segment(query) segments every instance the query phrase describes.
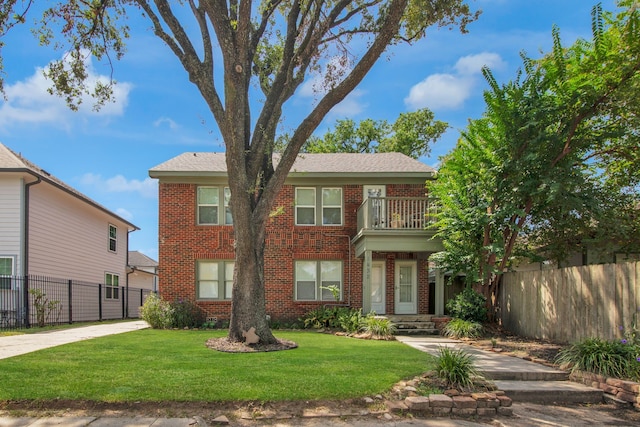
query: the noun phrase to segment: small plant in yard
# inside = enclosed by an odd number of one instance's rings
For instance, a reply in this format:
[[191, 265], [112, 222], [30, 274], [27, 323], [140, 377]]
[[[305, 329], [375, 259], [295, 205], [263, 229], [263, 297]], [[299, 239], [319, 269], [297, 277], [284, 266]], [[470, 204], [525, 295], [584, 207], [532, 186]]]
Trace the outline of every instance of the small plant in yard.
[[396, 331], [395, 325], [388, 318], [377, 316], [373, 313], [370, 313], [360, 321], [360, 330], [371, 338], [385, 340], [392, 340]]
[[197, 328], [204, 324], [206, 320], [206, 315], [202, 309], [196, 305], [194, 301], [188, 300], [177, 300], [169, 304], [172, 310], [172, 318], [171, 327], [176, 328]]
[[640, 380], [640, 347], [630, 342], [626, 339], [621, 340], [609, 341], [598, 338], [587, 338], [561, 350], [556, 360], [559, 365], [569, 368], [572, 372], [577, 371], [584, 371], [621, 379]]
[[474, 360], [471, 355], [460, 349], [452, 349], [448, 347], [439, 347], [438, 354], [436, 361], [436, 373], [439, 378], [444, 381], [448, 387], [457, 388], [471, 388], [474, 383], [474, 379], [481, 376], [474, 366]]
[[446, 324], [442, 332], [444, 336], [455, 338], [477, 338], [483, 335], [484, 327], [478, 322], [458, 318], [454, 318]]
[[37, 327], [44, 327], [47, 322], [57, 322], [60, 316], [62, 309], [60, 301], [54, 300], [49, 300], [44, 292], [40, 289], [35, 288], [33, 289], [29, 289], [29, 293], [33, 298], [33, 304], [36, 314]]
[[470, 287], [466, 287], [463, 291], [447, 302], [446, 307], [451, 317], [478, 322], [484, 322], [487, 316], [486, 299], [483, 295], [475, 291]]
[[168, 302], [163, 300], [154, 293], [151, 293], [145, 301], [140, 311], [142, 319], [146, 321], [153, 329], [166, 329], [172, 327], [173, 317], [173, 310], [171, 306]]

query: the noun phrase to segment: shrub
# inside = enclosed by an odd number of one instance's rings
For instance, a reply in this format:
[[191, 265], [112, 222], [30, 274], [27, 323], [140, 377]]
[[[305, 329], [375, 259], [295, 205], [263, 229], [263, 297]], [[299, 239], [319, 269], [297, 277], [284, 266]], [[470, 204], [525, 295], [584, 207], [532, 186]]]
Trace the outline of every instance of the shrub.
[[449, 321], [443, 329], [443, 335], [454, 338], [476, 338], [482, 336], [484, 329], [481, 323], [458, 318], [454, 318], [450, 321]]
[[154, 293], [151, 293], [145, 301], [141, 309], [141, 316], [153, 329], [166, 329], [172, 327], [173, 317], [173, 310], [171, 306], [168, 302], [163, 300]]
[[609, 341], [598, 338], [587, 338], [561, 350], [556, 359], [556, 363], [570, 367], [571, 371], [584, 371], [615, 378], [636, 380], [640, 378], [640, 348], [626, 340], [616, 341]]
[[361, 309], [350, 309], [352, 310], [339, 312], [338, 322], [342, 330], [350, 334], [359, 332], [363, 318]]
[[448, 387], [471, 388], [475, 377], [480, 377], [479, 373], [474, 366], [474, 360], [471, 355], [462, 350], [458, 350], [447, 347], [439, 347], [436, 363], [436, 373], [438, 377], [444, 381]]
[[206, 320], [206, 315], [202, 309], [196, 305], [195, 301], [187, 300], [177, 300], [169, 304], [172, 310], [172, 316], [171, 327], [176, 328], [197, 328], [203, 325]]
[[305, 328], [314, 328], [318, 329], [322, 328], [341, 329], [340, 318], [353, 310], [349, 308], [337, 306], [330, 306], [328, 307], [319, 307], [305, 314], [301, 320]]
[[487, 316], [486, 301], [486, 297], [475, 291], [471, 287], [466, 287], [463, 291], [447, 302], [446, 307], [452, 317], [475, 322], [484, 322]]
[[390, 340], [394, 338], [396, 327], [388, 318], [376, 316], [373, 312], [361, 319], [360, 326], [360, 330], [364, 333], [375, 339], [379, 339]]

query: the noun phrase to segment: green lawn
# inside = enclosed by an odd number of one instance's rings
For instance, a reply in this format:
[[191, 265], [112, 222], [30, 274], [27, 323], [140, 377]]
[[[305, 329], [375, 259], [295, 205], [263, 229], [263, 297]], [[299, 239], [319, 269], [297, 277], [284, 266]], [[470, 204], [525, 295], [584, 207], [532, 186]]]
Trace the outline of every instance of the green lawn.
[[399, 380], [416, 375], [432, 367], [433, 357], [396, 341], [371, 341], [310, 332], [275, 331], [277, 337], [294, 341], [300, 346], [296, 349], [276, 352], [250, 353], [220, 353], [204, 346], [207, 339], [226, 335], [224, 331], [169, 331], [148, 329], [65, 345], [0, 361], [0, 400], [26, 399], [31, 400], [66, 399], [105, 401], [267, 401], [313, 399], [344, 399], [384, 392]]

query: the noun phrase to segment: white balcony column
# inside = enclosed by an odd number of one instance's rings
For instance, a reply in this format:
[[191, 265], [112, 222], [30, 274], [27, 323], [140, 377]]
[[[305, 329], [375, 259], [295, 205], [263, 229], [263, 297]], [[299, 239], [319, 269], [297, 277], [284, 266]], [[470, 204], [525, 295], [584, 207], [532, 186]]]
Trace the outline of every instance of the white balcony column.
[[441, 268], [435, 268], [435, 293], [434, 297], [435, 301], [435, 315], [444, 315], [444, 307], [445, 303], [444, 298], [444, 291], [445, 281], [444, 270]]
[[372, 255], [372, 251], [365, 251], [363, 261], [363, 283], [362, 290], [363, 294], [362, 303], [362, 307], [363, 313], [369, 313], [371, 310], [371, 295]]

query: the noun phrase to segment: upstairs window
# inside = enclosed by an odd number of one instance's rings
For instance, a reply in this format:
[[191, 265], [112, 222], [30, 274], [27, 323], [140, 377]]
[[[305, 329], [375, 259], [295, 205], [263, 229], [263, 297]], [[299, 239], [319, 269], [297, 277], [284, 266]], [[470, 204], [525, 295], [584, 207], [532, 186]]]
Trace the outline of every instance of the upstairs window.
[[116, 252], [117, 246], [117, 227], [113, 225], [109, 224], [109, 232], [108, 230], [109, 238], [109, 251], [114, 252]]
[[[232, 225], [233, 221], [229, 204], [231, 196], [229, 187], [206, 187], [202, 186], [197, 188], [197, 224], [202, 225], [216, 225], [221, 224]], [[222, 199], [220, 196], [222, 193]]]
[[300, 187], [295, 189], [295, 225], [342, 225], [342, 188], [338, 187], [314, 188], [316, 187]]

